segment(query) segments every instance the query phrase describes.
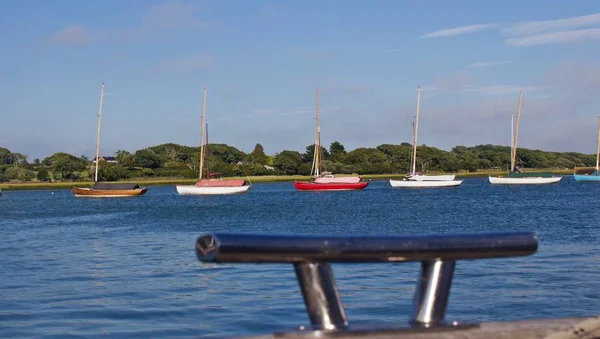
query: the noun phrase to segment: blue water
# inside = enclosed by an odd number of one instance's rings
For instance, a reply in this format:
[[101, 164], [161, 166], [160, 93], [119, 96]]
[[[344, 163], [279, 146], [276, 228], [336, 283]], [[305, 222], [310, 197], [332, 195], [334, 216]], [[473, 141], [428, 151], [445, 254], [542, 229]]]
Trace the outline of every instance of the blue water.
[[[366, 190], [355, 192], [296, 192], [291, 183], [257, 184], [246, 195], [205, 197], [178, 196], [173, 186], [153, 186], [144, 197], [127, 199], [75, 199], [69, 190], [41, 191], [8, 191], [0, 201], [0, 337], [23, 337], [42, 338], [76, 336], [121, 338], [222, 336], [260, 334], [307, 324], [308, 320], [292, 267], [288, 265], [222, 265], [198, 263], [194, 251], [195, 238], [205, 231], [350, 235], [445, 233], [496, 231], [538, 231], [540, 244], [538, 252], [530, 257], [458, 262], [446, 319], [475, 321], [592, 315], [600, 312], [600, 197], [600, 184], [574, 182], [571, 177], [565, 177], [557, 185], [505, 187], [492, 186], [484, 179], [468, 179], [458, 188], [422, 190], [392, 190], [386, 181], [373, 181]], [[418, 268], [416, 263], [394, 264], [334, 265], [334, 271], [350, 323], [391, 323], [407, 321]]]

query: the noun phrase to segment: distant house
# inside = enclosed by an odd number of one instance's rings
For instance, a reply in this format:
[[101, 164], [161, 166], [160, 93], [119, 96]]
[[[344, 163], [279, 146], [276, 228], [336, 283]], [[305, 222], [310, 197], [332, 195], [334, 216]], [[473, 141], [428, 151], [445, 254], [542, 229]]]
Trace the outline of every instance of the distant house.
[[268, 170], [274, 171], [276, 169], [273, 167], [268, 165], [264, 165], [264, 168]]
[[[98, 159], [99, 162], [104, 161], [108, 162], [109, 163], [118, 163], [117, 158], [113, 156], [100, 156]], [[94, 159], [91, 160], [92, 163], [95, 163], [95, 156]]]

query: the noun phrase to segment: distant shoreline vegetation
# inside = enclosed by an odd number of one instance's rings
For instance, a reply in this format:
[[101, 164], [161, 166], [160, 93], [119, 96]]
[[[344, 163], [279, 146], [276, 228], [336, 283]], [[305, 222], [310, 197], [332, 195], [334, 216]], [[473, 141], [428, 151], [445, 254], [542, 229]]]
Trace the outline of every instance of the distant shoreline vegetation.
[[[170, 181], [193, 182], [198, 176], [199, 148], [167, 143], [139, 150], [133, 153], [119, 149], [113, 156], [100, 156], [99, 181], [119, 181], [126, 180], [161, 183]], [[263, 177], [269, 181], [279, 181], [275, 178], [309, 176], [311, 168], [315, 145], [308, 145], [304, 153], [291, 150], [284, 150], [271, 156], [265, 154], [262, 145], [256, 144], [252, 152], [246, 153], [228, 144], [209, 144], [207, 170], [220, 173], [226, 177]], [[42, 186], [47, 183], [63, 183], [69, 188], [69, 183], [92, 182], [94, 170], [93, 159], [61, 152], [56, 153], [42, 160], [36, 159], [30, 162], [26, 155], [12, 152], [8, 149], [0, 147], [0, 183], [4, 183], [1, 187], [21, 183], [36, 183]], [[328, 148], [322, 147], [323, 161], [323, 170], [339, 174], [359, 174], [366, 177], [382, 175], [399, 177], [409, 172], [411, 145], [405, 142], [399, 145], [383, 144], [373, 148], [358, 148], [348, 152], [340, 142], [334, 141]], [[417, 169], [424, 173], [454, 173], [465, 176], [483, 175], [490, 173], [506, 172], [509, 164], [510, 150], [509, 146], [481, 145], [471, 147], [456, 146], [450, 152], [423, 145], [418, 147]], [[556, 172], [572, 171], [574, 167], [595, 167], [596, 156], [574, 152], [552, 152], [519, 148], [517, 155], [517, 165], [524, 169], [549, 169]]]

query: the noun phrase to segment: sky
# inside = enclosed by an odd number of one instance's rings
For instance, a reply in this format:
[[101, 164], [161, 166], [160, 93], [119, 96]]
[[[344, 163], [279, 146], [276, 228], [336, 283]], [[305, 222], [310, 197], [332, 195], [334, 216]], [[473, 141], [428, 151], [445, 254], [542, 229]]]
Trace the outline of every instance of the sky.
[[388, 143], [411, 142], [411, 123], [416, 110], [416, 89], [421, 85], [419, 143], [448, 150], [457, 145], [510, 144], [510, 116], [517, 111], [519, 88], [524, 88], [519, 140], [519, 147], [558, 151], [596, 152], [598, 117], [600, 108], [600, 5], [597, 0], [564, 1], [560, 0], [496, 1], [465, 0], [411, 1], [385, 0], [361, 1], [305, 0], [301, 1], [247, 0], [184, 1], [130, 0], [80, 1], [0, 0], [0, 147], [41, 159], [59, 151], [90, 157], [94, 154], [101, 83], [105, 82], [100, 154], [109, 155], [120, 149], [131, 151], [170, 142], [191, 146], [199, 145], [203, 90], [207, 86], [206, 118], [209, 125], [211, 143], [227, 143], [249, 153], [260, 142], [268, 155], [287, 149], [302, 151], [314, 141], [315, 91], [319, 88], [319, 116], [322, 144], [340, 141], [348, 150]]

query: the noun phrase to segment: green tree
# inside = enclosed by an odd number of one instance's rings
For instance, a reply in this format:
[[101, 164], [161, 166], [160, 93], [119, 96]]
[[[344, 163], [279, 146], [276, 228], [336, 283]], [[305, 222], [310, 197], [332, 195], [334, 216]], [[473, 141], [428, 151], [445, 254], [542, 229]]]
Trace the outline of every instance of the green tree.
[[42, 162], [42, 164], [50, 168], [54, 174], [54, 177], [66, 180], [77, 178], [79, 177], [79, 172], [83, 171], [87, 168], [89, 163], [79, 158], [67, 153], [60, 152], [46, 158]]
[[303, 163], [302, 156], [298, 151], [285, 150], [275, 155], [274, 163], [274, 167], [279, 170], [286, 174], [294, 174], [298, 173], [299, 166]]
[[121, 179], [125, 179], [129, 177], [128, 172], [125, 167], [119, 164], [111, 163], [107, 163], [103, 162], [99, 168], [98, 173], [98, 179], [101, 181], [116, 181]]
[[267, 164], [268, 159], [264, 151], [264, 150], [263, 146], [259, 143], [258, 142], [255, 146], [254, 150], [252, 151], [250, 155], [252, 160], [254, 164], [264, 165]]
[[49, 180], [49, 175], [48, 171], [44, 168], [41, 168], [37, 173], [37, 175], [36, 176], [38, 181], [45, 182]]
[[159, 158], [157, 154], [153, 151], [149, 149], [143, 149], [135, 152], [134, 157], [133, 157], [135, 165], [141, 167], [146, 168], [150, 168], [152, 169], [161, 167], [161, 163]]
[[335, 141], [330, 144], [329, 150], [331, 157], [333, 160], [337, 160], [341, 158], [346, 152], [345, 148], [340, 142], [336, 141]]
[[135, 164], [133, 155], [129, 152], [125, 150], [119, 150], [115, 152], [117, 162], [121, 165], [126, 168], [131, 168], [135, 166]]
[[[311, 144], [306, 147], [306, 152], [302, 155], [304, 163], [305, 162], [312, 162], [314, 156], [315, 144]], [[321, 151], [321, 158], [324, 160], [328, 159], [330, 156], [329, 152], [325, 147], [321, 146], [320, 145]]]

